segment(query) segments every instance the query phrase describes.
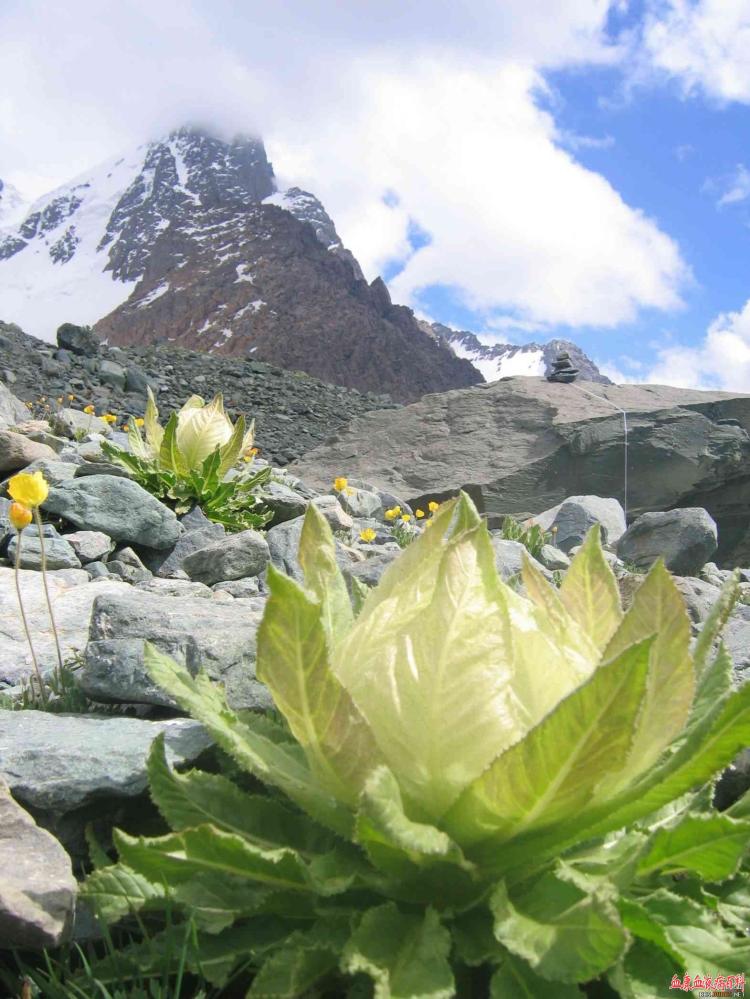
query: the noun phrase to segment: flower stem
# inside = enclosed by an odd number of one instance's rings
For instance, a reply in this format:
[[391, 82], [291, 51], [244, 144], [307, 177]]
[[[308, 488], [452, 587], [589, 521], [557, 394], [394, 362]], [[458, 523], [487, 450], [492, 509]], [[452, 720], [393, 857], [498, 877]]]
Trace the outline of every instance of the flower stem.
[[58, 666], [61, 676], [63, 669], [63, 661], [57, 628], [55, 622], [51, 600], [48, 587], [46, 567], [46, 553], [43, 534], [43, 527], [38, 507], [34, 507], [34, 513], [37, 526], [40, 544], [41, 562], [41, 570], [42, 574], [44, 591], [51, 625], [54, 637], [58, 662]]
[[47, 700], [45, 686], [35, 652], [31, 634], [26, 615], [23, 602], [20, 584], [20, 564], [22, 541], [22, 531], [17, 531], [17, 543], [14, 570], [15, 584], [19, 607], [25, 633], [31, 654], [33, 664], [39, 688], [40, 698], [42, 703], [46, 708]]

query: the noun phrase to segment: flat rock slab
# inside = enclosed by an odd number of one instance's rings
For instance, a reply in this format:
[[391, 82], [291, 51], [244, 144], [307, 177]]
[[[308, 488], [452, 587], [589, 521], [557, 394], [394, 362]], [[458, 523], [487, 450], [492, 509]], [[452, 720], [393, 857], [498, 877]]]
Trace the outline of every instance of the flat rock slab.
[[103, 595], [94, 605], [80, 683], [85, 693], [97, 700], [175, 706], [170, 697], [153, 684], [145, 669], [143, 656], [144, 642], [149, 641], [189, 669], [194, 674], [202, 667], [212, 679], [224, 684], [232, 707], [266, 709], [273, 705], [268, 690], [255, 676], [256, 635], [263, 612], [263, 599], [249, 603], [238, 610], [231, 599], [226, 603], [212, 598], [167, 596], [129, 588], [118, 593]]
[[0, 900], [0, 944], [5, 948], [25, 948], [34, 949], [57, 946], [67, 937], [72, 927], [76, 894], [76, 881], [73, 875], [70, 858], [58, 841], [48, 832], [40, 828], [29, 814], [14, 800], [6, 783], [0, 778]]
[[[88, 578], [84, 570], [70, 570], [64, 575], [48, 574], [50, 595], [64, 660], [84, 650], [87, 641], [89, 621], [92, 606], [97, 596], [122, 592], [128, 585], [120, 581], [82, 582], [77, 585], [70, 579]], [[0, 690], [3, 685], [16, 685], [33, 673], [33, 665], [20, 614], [12, 569], [0, 566]], [[33, 570], [21, 570], [20, 575], [22, 595], [36, 653], [42, 670], [53, 669], [57, 664], [55, 646], [44, 595], [41, 573]]]
[[419, 402], [398, 409], [375, 411], [356, 418], [327, 443], [311, 450], [287, 469], [314, 487], [327, 489], [335, 476], [346, 475], [353, 484], [358, 478], [420, 506], [430, 497], [441, 499], [464, 487], [491, 514], [537, 513], [562, 502], [566, 497], [587, 493], [624, 500], [624, 434], [622, 409], [628, 414], [628, 517], [681, 505], [704, 506], [719, 524], [719, 560], [748, 565], [750, 553], [750, 396], [646, 385], [563, 385], [528, 377], [515, 377], [482, 386], [425, 396]]
[[59, 816], [103, 797], [134, 797], [147, 787], [146, 761], [151, 744], [158, 734], [164, 732], [168, 757], [175, 763], [190, 763], [211, 745], [210, 737], [198, 723], [190, 719], [151, 721], [127, 717], [93, 717], [89, 715], [60, 715], [37, 711], [0, 711], [0, 777], [4, 778], [16, 799], [26, 806]]

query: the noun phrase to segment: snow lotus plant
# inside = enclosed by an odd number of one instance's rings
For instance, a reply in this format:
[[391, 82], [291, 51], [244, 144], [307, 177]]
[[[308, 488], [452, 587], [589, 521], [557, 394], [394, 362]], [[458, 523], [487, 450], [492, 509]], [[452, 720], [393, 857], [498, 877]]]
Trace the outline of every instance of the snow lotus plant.
[[[651, 570], [625, 613], [594, 528], [557, 591], [527, 561], [523, 597], [499, 581], [487, 528], [465, 494], [440, 508], [431, 527], [397, 559], [374, 589], [350, 602], [327, 524], [312, 505], [306, 516], [299, 549], [305, 585], [269, 569], [270, 595], [258, 638], [257, 675], [269, 686], [282, 720], [228, 709], [222, 689], [148, 646], [148, 672], [244, 769], [268, 786], [268, 793], [246, 793], [220, 774], [174, 772], [158, 739], [149, 760], [151, 795], [173, 832], [156, 838], [115, 833], [120, 859], [91, 874], [84, 890], [110, 922], [138, 910], [183, 911], [197, 927], [187, 964], [220, 985], [239, 964], [256, 969], [249, 997], [320, 995], [393, 997], [583, 997], [582, 985], [599, 979], [605, 994], [638, 997], [667, 995], [674, 974], [737, 975], [750, 966], [750, 894], [744, 860], [750, 840], [750, 797], [719, 814], [712, 806], [712, 779], [750, 739], [750, 684], [733, 693], [729, 658], [715, 640], [735, 598], [730, 584], [691, 653], [689, 621], [679, 591], [661, 563]], [[149, 952], [136, 947], [119, 958], [148, 968]]]
[[153, 393], [148, 388], [148, 400], [144, 418], [145, 439], [135, 419], [129, 422], [128, 439], [129, 451], [106, 442], [101, 445], [108, 456], [126, 468], [140, 484], [155, 496], [175, 501], [176, 512], [184, 513], [197, 502], [208, 517], [232, 530], [260, 527], [269, 521], [271, 514], [263, 509], [254, 492], [270, 477], [270, 468], [225, 480], [226, 475], [241, 459], [252, 460], [254, 436], [254, 423], [246, 430], [244, 415], [233, 425], [225, 411], [220, 393], [209, 404], [197, 395], [191, 396], [179, 411], [171, 415], [165, 427], [161, 426]]

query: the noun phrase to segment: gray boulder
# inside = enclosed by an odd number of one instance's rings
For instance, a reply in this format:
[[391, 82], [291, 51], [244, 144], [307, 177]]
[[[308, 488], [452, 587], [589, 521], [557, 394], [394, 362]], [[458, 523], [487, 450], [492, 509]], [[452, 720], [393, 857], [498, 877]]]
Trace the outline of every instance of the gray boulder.
[[58, 328], [56, 336], [58, 347], [77, 355], [89, 357], [98, 353], [101, 342], [89, 327], [84, 327], [69, 323], [64, 323]]
[[256, 635], [262, 615], [262, 601], [238, 614], [232, 605], [197, 597], [170, 596], [130, 589], [123, 593], [102, 595], [94, 604], [80, 685], [94, 700], [175, 706], [170, 697], [153, 684], [144, 666], [144, 641], [148, 641], [186, 666], [194, 674], [201, 668], [213, 679], [224, 684], [230, 703], [237, 708], [269, 708], [272, 702], [268, 691], [255, 677]]
[[617, 499], [587, 495], [568, 497], [563, 503], [533, 518], [534, 522], [544, 530], [554, 532], [554, 545], [568, 554], [573, 547], [581, 544], [589, 530], [596, 524], [600, 525], [603, 544], [614, 545], [625, 532], [627, 526], [624, 511]]
[[6, 783], [0, 778], [0, 919], [0, 939], [3, 948], [38, 949], [57, 946], [67, 939], [73, 924], [77, 886], [72, 870], [70, 858], [58, 841], [47, 831], [40, 828], [34, 820], [13, 798]]
[[[51, 570], [71, 568], [80, 568], [81, 563], [74, 549], [65, 538], [59, 536], [53, 528], [54, 533], [51, 537], [45, 530], [44, 549], [46, 560], [46, 567]], [[24, 529], [21, 533], [21, 545], [20, 566], [25, 569], [41, 569], [42, 563], [42, 547], [36, 527], [31, 526]], [[8, 559], [15, 564], [19, 538], [17, 532], [11, 539], [8, 546]], [[52, 525], [45, 525], [48, 529]]]
[[187, 579], [180, 579], [154, 577], [134, 583], [135, 588], [144, 592], [159, 594], [163, 596], [212, 598], [212, 589], [200, 582], [193, 582]]
[[21, 400], [14, 396], [6, 386], [0, 382], [0, 427], [14, 426], [28, 418], [28, 409]]
[[0, 773], [7, 782], [15, 798], [25, 806], [57, 817], [107, 796], [132, 797], [141, 793], [147, 786], [145, 762], [154, 738], [164, 731], [168, 757], [177, 763], [192, 762], [213, 743], [201, 724], [189, 719], [151, 721], [121, 716], [62, 715], [38, 711], [0, 711]]
[[[303, 516], [271, 528], [267, 533], [266, 538], [268, 544], [271, 564], [276, 568], [300, 582], [304, 579], [298, 556], [298, 551], [304, 520]], [[342, 571], [346, 570], [354, 564], [361, 561], [364, 557], [336, 538], [335, 542], [337, 562]], [[342, 509], [341, 513], [348, 517]]]
[[55, 487], [72, 480], [75, 476], [77, 467], [76, 463], [66, 460], [42, 458], [31, 462], [25, 470], [30, 473], [37, 471], [41, 471], [45, 479], [50, 487]]
[[119, 364], [109, 360], [105, 359], [100, 362], [98, 375], [102, 382], [120, 390], [124, 389], [126, 381], [126, 370]]
[[114, 548], [114, 543], [108, 535], [99, 531], [79, 531], [66, 534], [64, 538], [72, 547], [83, 564], [106, 559]]
[[328, 495], [322, 495], [314, 498], [312, 501], [325, 518], [333, 532], [350, 529], [353, 525], [353, 518], [344, 510], [336, 496]]
[[76, 438], [95, 433], [107, 436], [111, 435], [111, 429], [106, 421], [96, 416], [87, 414], [80, 410], [65, 407], [58, 412], [55, 419], [56, 427], [70, 438]]
[[335, 494], [344, 511], [354, 518], [378, 518], [382, 516], [383, 510], [380, 498], [376, 492], [349, 486], [345, 491]]
[[257, 531], [251, 529], [224, 537], [184, 557], [181, 564], [189, 578], [211, 585], [222, 581], [235, 580], [258, 575], [265, 569], [270, 559], [269, 547], [265, 537]]
[[519, 542], [504, 539], [494, 532], [490, 532], [491, 541], [495, 554], [495, 562], [496, 568], [502, 580], [507, 582], [521, 573], [523, 565], [524, 557], [528, 558], [537, 569], [547, 578], [551, 577], [550, 572], [539, 562], [531, 556], [523, 544]]
[[12, 472], [23, 469], [36, 459], [43, 458], [54, 459], [57, 455], [53, 449], [45, 444], [36, 442], [21, 434], [5, 429], [0, 429], [0, 472]]
[[353, 485], [361, 481], [413, 503], [466, 488], [488, 514], [516, 514], [551, 507], [580, 492], [582, 482], [591, 493], [604, 497], [623, 496], [624, 426], [619, 407], [628, 414], [628, 517], [684, 505], [705, 507], [719, 526], [718, 564], [750, 564], [750, 396], [648, 385], [588, 385], [595, 398], [576, 387], [528, 377], [514, 377], [481, 386], [427, 395], [412, 405], [358, 415], [330, 441], [308, 451], [288, 469], [312, 486], [328, 489], [333, 478], [344, 471]]
[[293, 519], [304, 514], [309, 501], [287, 485], [272, 480], [267, 483], [259, 495], [266, 507], [273, 511], [273, 523], [282, 523]]
[[345, 578], [350, 579], [354, 578], [370, 587], [376, 586], [379, 582], [387, 568], [400, 556], [400, 549], [397, 550], [381, 551], [362, 562], [350, 564], [343, 570]]
[[554, 546], [549, 544], [544, 544], [541, 548], [538, 560], [545, 568], [551, 571], [564, 571], [570, 566], [571, 560], [567, 554]]
[[667, 568], [674, 573], [685, 576], [696, 576], [717, 549], [717, 525], [711, 516], [703, 508], [680, 508], [674, 510], [644, 514], [632, 524], [618, 542], [617, 553], [622, 560], [641, 569], [647, 569], [661, 556]]
[[[83, 650], [86, 645], [91, 608], [96, 597], [104, 593], [121, 592], [127, 585], [118, 581], [76, 582], [71, 579], [71, 572], [87, 581], [87, 574], [82, 570], [67, 570], [60, 574], [53, 572], [48, 575], [49, 590], [64, 660]], [[32, 674], [33, 666], [19, 611], [12, 568], [0, 567], [0, 684], [17, 685]], [[43, 670], [53, 669], [57, 664], [56, 651], [43, 589], [41, 573], [33, 570], [21, 570], [20, 582], [24, 605], [37, 657]]]
[[135, 482], [128, 479], [104, 475], [94, 475], [72, 480], [52, 489], [43, 506], [46, 511], [60, 515], [81, 530], [102, 531], [118, 542], [126, 542], [164, 550], [175, 544], [182, 530], [174, 513]]

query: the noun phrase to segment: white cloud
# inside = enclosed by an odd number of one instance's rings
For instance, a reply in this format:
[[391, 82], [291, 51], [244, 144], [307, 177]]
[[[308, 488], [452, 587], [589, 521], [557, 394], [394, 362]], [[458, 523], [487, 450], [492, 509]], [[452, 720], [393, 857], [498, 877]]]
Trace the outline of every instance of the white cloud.
[[647, 16], [643, 36], [648, 56], [655, 68], [679, 79], [686, 93], [700, 91], [717, 100], [750, 103], [750, 5], [744, 0], [666, 0]]
[[738, 164], [734, 172], [731, 177], [724, 181], [723, 186], [724, 190], [717, 202], [718, 207], [740, 203], [750, 198], [750, 171], [742, 164]]
[[[508, 314], [523, 323], [613, 325], [631, 319], [640, 308], [676, 309], [689, 274], [675, 242], [636, 207], [628, 205], [602, 176], [581, 166], [550, 110], [544, 110], [546, 68], [613, 62], [621, 53], [606, 37], [608, 0], [472, 0], [471, 6], [443, 0], [360, 0], [356, 3], [250, 0], [240, 6], [227, 0], [74, 0], [61, 6], [37, 0], [8, 0], [0, 13], [0, 54], [5, 90], [0, 102], [0, 174], [28, 186], [52, 175], [61, 181], [146, 134], [155, 135], [189, 119], [262, 133], [281, 179], [313, 190], [329, 209], [344, 239], [371, 278], [394, 260], [404, 264], [391, 286], [395, 300], [417, 305], [426, 287], [450, 285], [460, 300], [483, 314], [486, 326]], [[430, 234], [432, 242], [412, 253], [407, 236], [412, 222]]]
[[740, 312], [722, 312], [710, 325], [703, 341], [696, 347], [670, 345], [659, 350], [657, 363], [651, 368], [645, 381], [684, 387], [744, 392], [750, 392], [750, 299]]

